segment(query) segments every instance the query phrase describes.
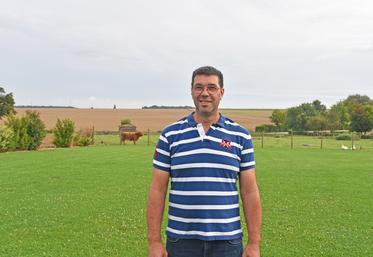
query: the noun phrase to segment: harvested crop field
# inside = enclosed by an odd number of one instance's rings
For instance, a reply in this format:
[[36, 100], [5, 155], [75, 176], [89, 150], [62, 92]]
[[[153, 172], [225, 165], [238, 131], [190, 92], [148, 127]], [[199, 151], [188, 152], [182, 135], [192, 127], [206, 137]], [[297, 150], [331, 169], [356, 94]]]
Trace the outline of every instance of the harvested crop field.
[[[16, 108], [17, 115], [23, 115], [27, 110], [31, 110], [39, 112], [42, 120], [44, 121], [48, 129], [52, 129], [55, 125], [58, 117], [59, 119], [70, 118], [75, 122], [77, 128], [84, 128], [94, 126], [96, 131], [117, 131], [121, 119], [130, 119], [132, 123], [136, 126], [138, 131], [147, 131], [148, 129], [152, 132], [160, 131], [169, 124], [187, 115], [193, 111], [193, 109], [89, 109], [67, 108], [32, 108], [34, 109]], [[223, 109], [222, 113], [249, 129], [253, 131], [258, 124], [271, 124], [269, 117], [271, 114], [272, 110], [240, 109]]]

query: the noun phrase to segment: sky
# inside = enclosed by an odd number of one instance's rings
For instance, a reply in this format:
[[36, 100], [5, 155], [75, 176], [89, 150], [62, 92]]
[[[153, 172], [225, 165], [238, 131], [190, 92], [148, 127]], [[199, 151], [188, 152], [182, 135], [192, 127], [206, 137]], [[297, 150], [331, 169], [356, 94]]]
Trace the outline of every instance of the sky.
[[367, 95], [373, 99], [373, 1], [369, 0], [244, 0], [221, 1], [199, 0], [180, 1], [173, 0], [144, 1], [112, 0], [101, 1], [93, 0], [32, 0], [0, 0], [0, 86], [7, 92], [13, 92], [16, 105], [69, 105], [82, 108], [113, 108], [114, 104], [119, 108], [139, 108], [152, 105], [193, 105], [190, 93], [190, 81], [193, 70], [201, 66], [212, 65], [224, 73], [225, 95], [220, 105], [224, 108], [286, 108], [317, 99], [329, 107], [352, 94]]

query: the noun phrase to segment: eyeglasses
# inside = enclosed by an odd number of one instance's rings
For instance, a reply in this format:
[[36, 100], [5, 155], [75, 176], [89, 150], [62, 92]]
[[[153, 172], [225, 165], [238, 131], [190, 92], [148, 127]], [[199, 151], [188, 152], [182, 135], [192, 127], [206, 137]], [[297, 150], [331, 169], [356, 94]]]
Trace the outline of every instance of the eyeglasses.
[[208, 93], [213, 94], [217, 93], [220, 88], [219, 86], [211, 84], [212, 85], [207, 85], [205, 88], [205, 86], [198, 84], [194, 85], [191, 89], [197, 93], [202, 93], [204, 90], [206, 88]]

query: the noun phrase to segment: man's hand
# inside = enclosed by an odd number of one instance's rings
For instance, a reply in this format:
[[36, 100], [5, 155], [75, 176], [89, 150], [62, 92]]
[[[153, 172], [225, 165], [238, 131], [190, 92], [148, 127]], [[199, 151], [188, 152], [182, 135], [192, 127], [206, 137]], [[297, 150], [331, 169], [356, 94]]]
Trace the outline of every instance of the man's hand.
[[153, 173], [153, 177], [150, 189], [147, 210], [148, 239], [148, 257], [168, 257], [167, 253], [161, 239], [161, 226], [163, 215], [168, 184], [169, 177], [169, 173], [159, 170], [155, 169]]
[[167, 257], [168, 255], [168, 254], [164, 246], [163, 246], [162, 242], [153, 242], [148, 244], [148, 257]]
[[259, 244], [248, 244], [245, 249], [243, 253], [242, 257], [260, 257], [260, 251]]
[[256, 182], [255, 174], [255, 170], [248, 170], [240, 174], [240, 189], [241, 197], [244, 209], [245, 218], [248, 230], [249, 241], [246, 247], [242, 256], [245, 257], [260, 257], [260, 246], [259, 248], [261, 238], [260, 234], [261, 220], [261, 208], [259, 192]]

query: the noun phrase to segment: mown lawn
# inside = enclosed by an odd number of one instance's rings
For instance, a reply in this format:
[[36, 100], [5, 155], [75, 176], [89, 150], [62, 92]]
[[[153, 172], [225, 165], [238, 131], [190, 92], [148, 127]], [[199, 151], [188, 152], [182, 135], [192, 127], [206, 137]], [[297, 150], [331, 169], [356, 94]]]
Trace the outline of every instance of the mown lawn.
[[[140, 143], [135, 146], [130, 144], [125, 146], [111, 145], [33, 152], [20, 152], [0, 154], [0, 256], [14, 257], [19, 256], [118, 256], [139, 257], [146, 256], [146, 233], [145, 212], [148, 187], [151, 177], [151, 160], [155, 144], [148, 145]], [[313, 149], [262, 148], [257, 147], [256, 153], [258, 182], [261, 190], [264, 218], [263, 223], [262, 256], [373, 256], [373, 199], [373, 151], [364, 150], [360, 151], [325, 150]]]

